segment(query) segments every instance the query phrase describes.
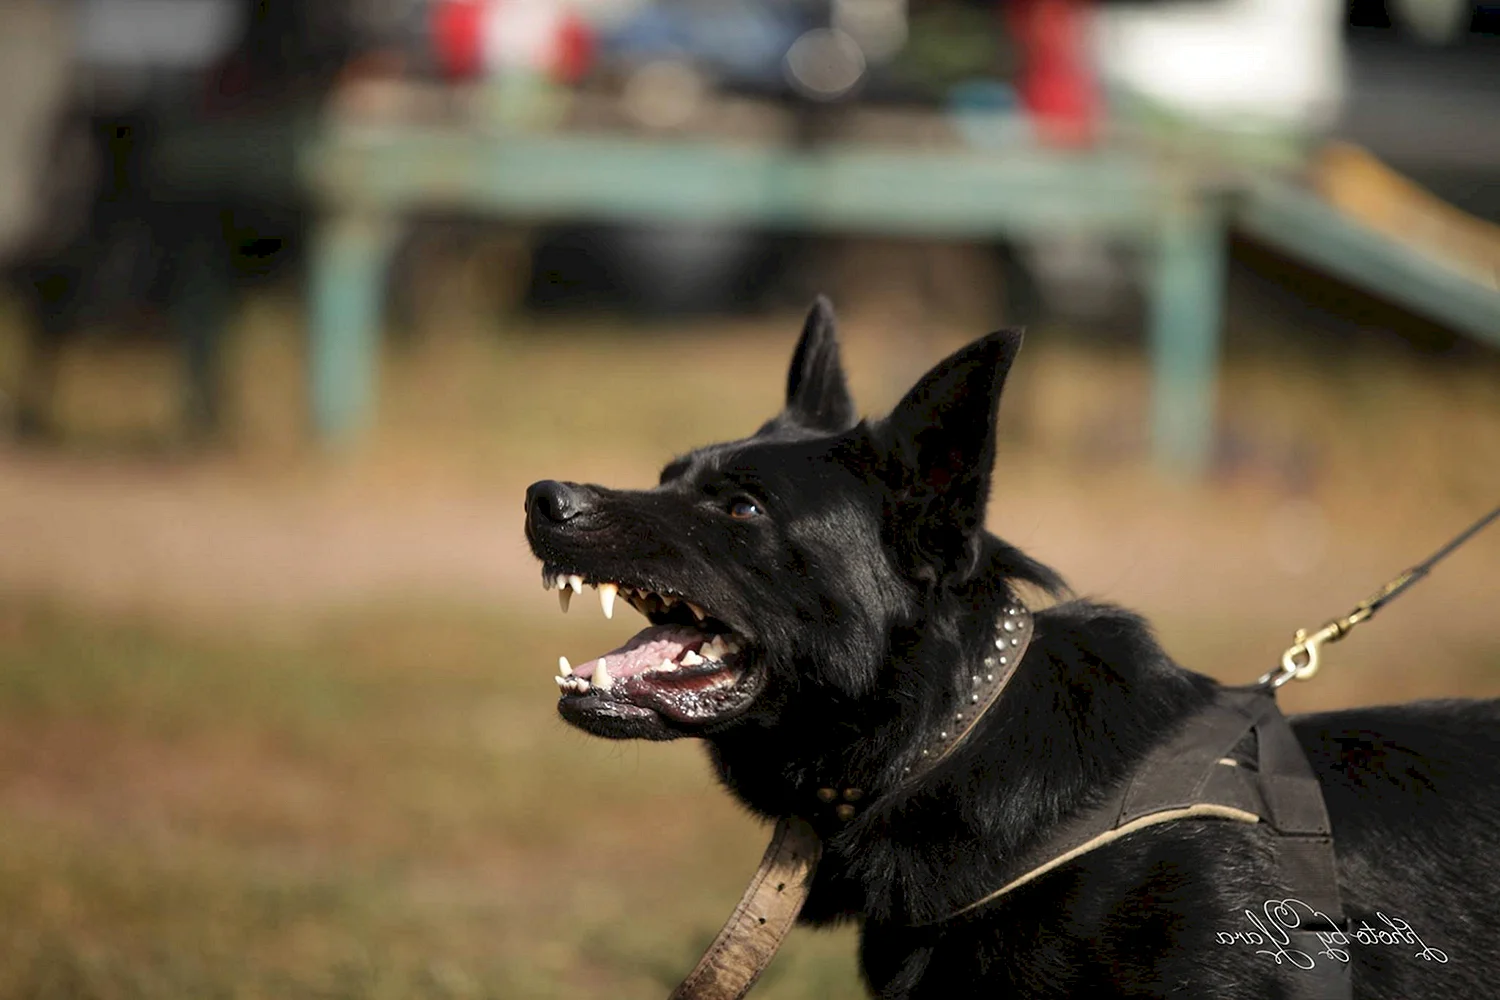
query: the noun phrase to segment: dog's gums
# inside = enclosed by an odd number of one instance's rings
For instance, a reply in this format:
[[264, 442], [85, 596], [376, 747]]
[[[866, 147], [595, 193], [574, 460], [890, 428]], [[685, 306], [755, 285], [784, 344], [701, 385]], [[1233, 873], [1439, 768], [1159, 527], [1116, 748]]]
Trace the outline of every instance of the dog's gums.
[[753, 699], [755, 693], [746, 640], [698, 604], [670, 591], [604, 580], [587, 581], [584, 575], [548, 566], [543, 569], [543, 588], [558, 590], [562, 612], [568, 612], [572, 595], [581, 593], [586, 584], [597, 589], [604, 617], [612, 619], [617, 597], [621, 597], [652, 623], [623, 645], [574, 667], [566, 656], [559, 656], [556, 683], [564, 697], [563, 715], [577, 719], [594, 716], [623, 721], [632, 718], [661, 720], [685, 726], [702, 725], [726, 717]]

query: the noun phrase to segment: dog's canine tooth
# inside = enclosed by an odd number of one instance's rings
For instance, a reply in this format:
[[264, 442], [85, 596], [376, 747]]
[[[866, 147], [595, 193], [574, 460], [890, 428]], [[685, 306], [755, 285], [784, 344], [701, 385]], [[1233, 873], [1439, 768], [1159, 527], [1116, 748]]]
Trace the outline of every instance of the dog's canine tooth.
[[601, 657], [597, 662], [596, 668], [593, 673], [593, 686], [599, 689], [608, 692], [613, 686], [613, 680], [608, 673], [605, 658]]
[[681, 661], [682, 665], [689, 667], [701, 665], [705, 659], [695, 651], [689, 650], [682, 656]]
[[583, 581], [581, 576], [575, 574], [567, 577], [566, 581], [567, 585], [575, 593], [581, 593], [583, 588]]
[[573, 672], [570, 664], [568, 660], [565, 656], [559, 656], [558, 661], [560, 674], [565, 677], [572, 676]]
[[565, 588], [558, 589], [558, 597], [561, 610], [564, 614], [568, 612], [572, 595], [572, 590]]
[[612, 619], [615, 601], [618, 590], [618, 585], [613, 583], [600, 583], [598, 587], [599, 597], [603, 613], [606, 619]]

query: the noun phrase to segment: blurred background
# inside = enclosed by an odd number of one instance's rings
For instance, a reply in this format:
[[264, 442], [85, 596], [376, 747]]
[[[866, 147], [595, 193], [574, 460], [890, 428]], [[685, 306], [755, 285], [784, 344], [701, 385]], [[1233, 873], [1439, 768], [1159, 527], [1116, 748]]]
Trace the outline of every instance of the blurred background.
[[[555, 657], [592, 655], [638, 628], [579, 606], [562, 618], [521, 538], [521, 491], [540, 477], [647, 486], [670, 455], [750, 430], [776, 409], [801, 315], [817, 291], [834, 297], [856, 398], [878, 414], [945, 351], [1002, 324], [1030, 328], [1003, 407], [992, 529], [1060, 569], [1078, 592], [1141, 608], [1181, 663], [1234, 682], [1274, 665], [1294, 630], [1342, 612], [1500, 500], [1500, 5], [1457, 0], [1210, 0], [1138, 4], [1040, 0], [0, 0], [0, 998], [271, 997], [661, 997], [693, 963], [755, 867], [766, 833], [717, 790], [695, 745], [614, 745], [567, 730], [553, 712]], [[1500, 691], [1500, 532], [1490, 532], [1329, 655], [1319, 679], [1284, 691], [1292, 710]], [[756, 997], [859, 997], [851, 932], [795, 934]]]

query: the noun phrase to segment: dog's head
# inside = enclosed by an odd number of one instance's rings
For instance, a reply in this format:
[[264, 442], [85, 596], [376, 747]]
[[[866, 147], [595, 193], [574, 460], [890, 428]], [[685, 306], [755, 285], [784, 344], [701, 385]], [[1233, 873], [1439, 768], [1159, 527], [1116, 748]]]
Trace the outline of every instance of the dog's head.
[[1022, 342], [1019, 332], [992, 333], [950, 356], [925, 375], [886, 419], [859, 422], [842, 372], [831, 309], [821, 298], [809, 314], [790, 366], [784, 410], [748, 438], [701, 448], [666, 465], [654, 490], [628, 491], [553, 481], [536, 482], [526, 493], [526, 533], [548, 586], [575, 592], [594, 585], [609, 615], [617, 597], [631, 604], [652, 623], [622, 647], [577, 667], [562, 667], [560, 712], [569, 722], [603, 737], [663, 739], [709, 734], [745, 724], [773, 725], [793, 700], [856, 701], [876, 685], [898, 628], [924, 619], [938, 600], [950, 604], [972, 584], [989, 549], [982, 524], [995, 450], [995, 419], [1004, 378]]

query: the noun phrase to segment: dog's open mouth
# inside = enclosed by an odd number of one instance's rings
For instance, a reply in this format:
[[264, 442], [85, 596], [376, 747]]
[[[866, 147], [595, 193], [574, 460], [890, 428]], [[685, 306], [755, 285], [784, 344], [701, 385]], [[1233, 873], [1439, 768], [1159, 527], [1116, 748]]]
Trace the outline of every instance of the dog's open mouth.
[[558, 708], [566, 719], [600, 735], [627, 737], [684, 735], [674, 727], [692, 730], [735, 716], [754, 699], [760, 685], [750, 641], [686, 595], [658, 587], [596, 579], [548, 565], [543, 571], [544, 588], [557, 589], [563, 612], [586, 585], [597, 589], [604, 615], [611, 618], [618, 599], [625, 600], [652, 623], [620, 647], [576, 666], [561, 656], [556, 681], [564, 696]]

